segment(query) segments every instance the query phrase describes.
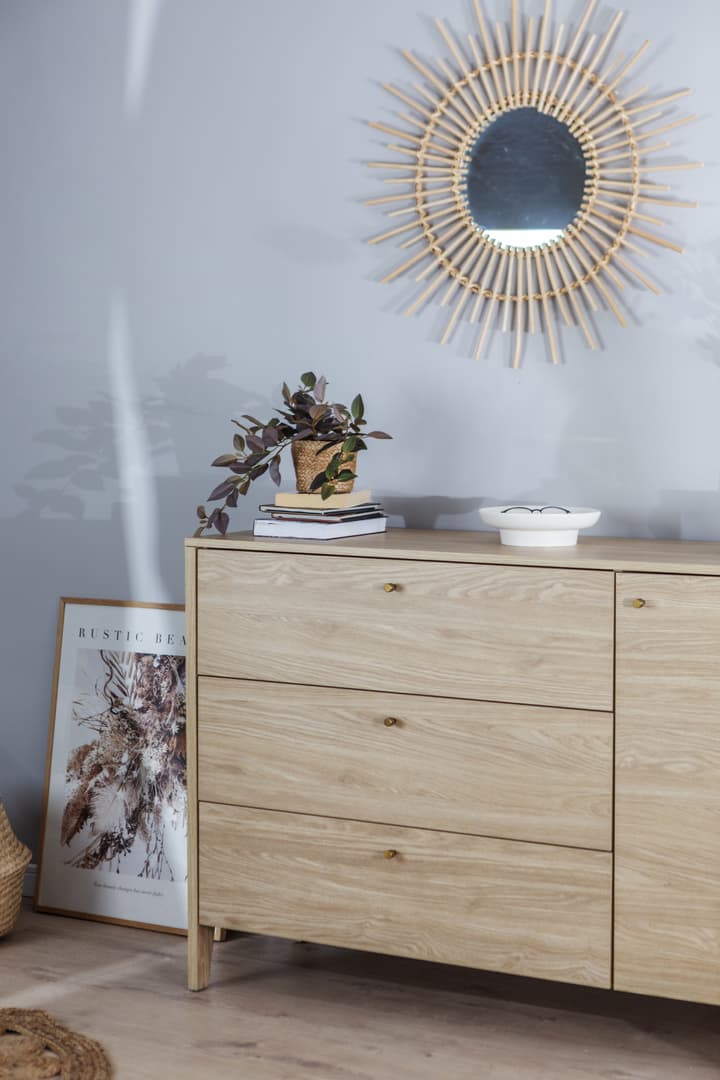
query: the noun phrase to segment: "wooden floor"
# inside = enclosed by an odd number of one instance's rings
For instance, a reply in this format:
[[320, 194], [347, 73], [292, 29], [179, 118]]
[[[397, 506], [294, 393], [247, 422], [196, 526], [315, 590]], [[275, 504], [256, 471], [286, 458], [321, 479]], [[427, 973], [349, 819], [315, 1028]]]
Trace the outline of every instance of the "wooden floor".
[[45, 1008], [70, 1026], [102, 1041], [115, 1061], [118, 1080], [305, 1080], [641, 1080], [718, 1080], [720, 1076], [720, 1009], [623, 995], [271, 939], [237, 936], [216, 947], [213, 980], [208, 991], [193, 995], [185, 990], [185, 940], [178, 937], [24, 912], [16, 934], [0, 943], [0, 1006]]

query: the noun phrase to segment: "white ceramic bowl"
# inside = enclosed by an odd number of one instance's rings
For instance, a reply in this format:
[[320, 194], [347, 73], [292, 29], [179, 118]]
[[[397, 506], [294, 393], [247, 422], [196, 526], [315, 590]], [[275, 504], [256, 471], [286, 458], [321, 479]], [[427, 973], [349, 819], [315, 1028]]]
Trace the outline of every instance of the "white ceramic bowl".
[[528, 504], [525, 508], [513, 506], [482, 507], [479, 512], [483, 522], [500, 530], [500, 540], [503, 545], [537, 547], [559, 547], [574, 546], [577, 542], [578, 530], [596, 525], [602, 512], [595, 509], [579, 507], [548, 507], [541, 512], [540, 504]]

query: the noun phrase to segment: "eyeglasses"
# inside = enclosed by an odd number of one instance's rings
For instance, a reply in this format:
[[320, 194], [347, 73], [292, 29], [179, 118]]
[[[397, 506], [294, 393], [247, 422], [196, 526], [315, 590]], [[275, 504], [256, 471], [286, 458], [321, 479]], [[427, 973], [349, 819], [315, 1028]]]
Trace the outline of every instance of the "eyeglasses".
[[534, 508], [525, 506], [515, 506], [509, 507], [500, 512], [506, 514], [513, 511], [526, 512], [530, 514], [541, 514], [547, 511], [558, 511], [565, 514], [569, 514], [572, 512], [568, 509], [560, 506], [550, 505], [538, 508]]

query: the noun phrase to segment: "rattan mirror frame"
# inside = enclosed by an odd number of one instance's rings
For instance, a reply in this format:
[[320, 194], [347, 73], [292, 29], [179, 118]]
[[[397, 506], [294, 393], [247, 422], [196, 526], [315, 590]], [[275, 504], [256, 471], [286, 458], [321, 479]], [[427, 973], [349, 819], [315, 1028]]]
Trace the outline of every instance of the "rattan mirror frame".
[[[403, 249], [420, 248], [381, 280], [386, 284], [417, 268], [421, 291], [404, 314], [413, 315], [445, 287], [440, 306], [453, 305], [441, 342], [448, 344], [462, 319], [481, 324], [474, 357], [482, 357], [494, 321], [499, 318], [504, 332], [514, 328], [512, 367], [520, 367], [525, 334], [545, 329], [553, 364], [560, 360], [557, 320], [579, 327], [590, 349], [599, 347], [592, 316], [606, 307], [623, 327], [627, 325], [625, 285], [633, 283], [660, 295], [658, 285], [635, 264], [655, 246], [681, 253], [683, 248], [653, 231], [666, 225], [664, 220], [644, 212], [646, 204], [669, 209], [694, 207], [698, 204], [668, 197], [669, 185], [648, 181], [648, 175], [702, 167], [701, 162], [656, 163], [652, 156], [671, 148], [664, 136], [698, 116], [669, 117], [668, 109], [692, 91], [682, 90], [651, 100], [646, 87], [628, 90], [623, 84], [651, 43], [646, 40], [629, 59], [620, 55], [608, 62], [606, 57], [624, 14], [618, 11], [602, 39], [587, 31], [598, 0], [590, 0], [576, 30], [559, 24], [551, 42], [552, 0], [545, 0], [542, 18], [520, 19], [517, 0], [510, 0], [510, 26], [497, 21], [492, 38], [479, 0], [473, 0], [477, 25], [463, 49], [441, 20], [435, 22], [453, 62], [440, 59], [430, 66], [407, 51], [402, 54], [424, 81], [407, 93], [387, 83], [383, 87], [410, 110], [399, 113], [404, 129], [373, 121], [370, 126], [397, 139], [387, 147], [401, 160], [369, 162], [371, 169], [391, 171], [384, 183], [412, 189], [367, 200], [366, 206], [389, 206], [388, 217], [402, 221], [369, 241], [371, 245], [399, 238]], [[503, 112], [528, 106], [556, 117], [568, 126], [584, 150], [587, 176], [583, 206], [560, 240], [533, 248], [509, 248], [487, 237], [470, 216], [465, 183], [469, 154], [479, 134]]]

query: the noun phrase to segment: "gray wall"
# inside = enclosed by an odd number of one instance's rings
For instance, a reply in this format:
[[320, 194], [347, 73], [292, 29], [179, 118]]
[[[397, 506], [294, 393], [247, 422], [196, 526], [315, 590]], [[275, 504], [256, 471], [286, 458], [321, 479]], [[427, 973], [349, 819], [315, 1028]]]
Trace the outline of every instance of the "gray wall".
[[[705, 538], [720, 536], [718, 393], [720, 381], [718, 274], [720, 219], [717, 198], [716, 42], [720, 31], [720, 7], [705, 0], [687, 0], [682, 20], [669, 0], [631, 0], [620, 48], [628, 54], [648, 35], [655, 41], [640, 78], [657, 92], [694, 85], [701, 122], [679, 132], [678, 154], [709, 163], [704, 173], [677, 173], [677, 190], [702, 202], [701, 210], [673, 213], [672, 233], [689, 251], [652, 258], [667, 295], [633, 294], [634, 324], [623, 332], [608, 315], [598, 322], [604, 350], [588, 353], [578, 332], [562, 334], [563, 366], [552, 368], [542, 338], [528, 344], [522, 371], [509, 370], [509, 342], [499, 334], [482, 363], [436, 343], [437, 312], [409, 321], [398, 314], [408, 286], [381, 287], [374, 282], [398, 257], [363, 243], [383, 227], [379, 213], [361, 205], [380, 188], [362, 162], [378, 157], [380, 141], [363, 121], [392, 115], [381, 81], [412, 82], [399, 48], [436, 52], [430, 16], [441, 14], [459, 28], [469, 27], [470, 0], [306, 0], [4, 0], [0, 8], [0, 107], [4, 164], [0, 219], [1, 341], [3, 385], [0, 445], [2, 603], [0, 788], [24, 839], [36, 843], [59, 595], [182, 602], [182, 538], [194, 528], [194, 508], [217, 478], [207, 464], [230, 443], [232, 414], [268, 411], [282, 383], [310, 367], [326, 373], [341, 400], [363, 391], [372, 422], [397, 436], [367, 453], [361, 478], [386, 500], [398, 524], [474, 530], [482, 501], [539, 499], [596, 505], [605, 509], [600, 531], [618, 535]], [[247, 527], [257, 502], [273, 493], [267, 483], [235, 514], [236, 527]], [[505, 0], [488, 0], [492, 17], [505, 12]], [[563, 0], [563, 14], [578, 15], [580, 3]]]

